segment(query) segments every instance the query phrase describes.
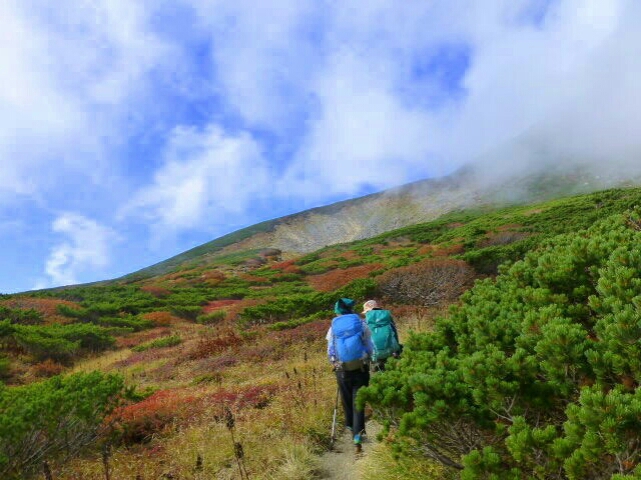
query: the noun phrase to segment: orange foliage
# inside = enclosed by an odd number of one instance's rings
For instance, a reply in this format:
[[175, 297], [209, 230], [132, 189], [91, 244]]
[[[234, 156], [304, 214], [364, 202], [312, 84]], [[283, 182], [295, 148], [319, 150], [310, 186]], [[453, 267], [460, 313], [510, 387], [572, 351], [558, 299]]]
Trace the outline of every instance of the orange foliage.
[[240, 274], [239, 277], [243, 280], [250, 282], [257, 283], [269, 283], [270, 281], [269, 279], [264, 277], [248, 274]]
[[295, 263], [298, 259], [292, 259], [272, 264], [272, 269], [281, 271], [284, 273], [301, 273], [301, 269]]
[[47, 359], [33, 366], [33, 371], [36, 376], [46, 378], [61, 374], [64, 369], [64, 366], [50, 359]]
[[149, 312], [142, 315], [143, 319], [151, 321], [157, 326], [167, 326], [175, 322], [178, 318], [168, 312], [164, 311], [155, 311], [153, 312]]
[[223, 273], [217, 270], [210, 270], [202, 273], [200, 277], [201, 281], [205, 283], [210, 286], [214, 286], [222, 282], [226, 277]]
[[241, 302], [241, 300], [233, 299], [225, 299], [223, 300], [217, 300], [211, 301], [204, 306], [203, 307], [203, 312], [206, 314], [211, 312], [222, 308], [231, 306]]
[[348, 261], [353, 260], [360, 258], [360, 255], [358, 254], [353, 250], [345, 250], [345, 251], [341, 253], [340, 257], [344, 258], [343, 259]]
[[369, 264], [367, 265], [357, 266], [345, 269], [337, 269], [329, 271], [325, 273], [308, 277], [308, 281], [311, 287], [319, 291], [324, 292], [332, 291], [345, 285], [356, 279], [367, 277], [369, 273], [380, 269], [384, 266], [380, 264]]

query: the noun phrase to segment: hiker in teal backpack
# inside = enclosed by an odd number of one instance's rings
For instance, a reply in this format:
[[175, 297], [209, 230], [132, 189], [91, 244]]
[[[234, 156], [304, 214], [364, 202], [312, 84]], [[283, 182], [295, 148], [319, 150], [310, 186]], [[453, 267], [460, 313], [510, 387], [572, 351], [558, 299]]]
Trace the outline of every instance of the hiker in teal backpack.
[[364, 410], [359, 410], [356, 405], [356, 396], [359, 389], [369, 384], [369, 361], [373, 351], [368, 327], [353, 310], [356, 302], [348, 298], [341, 298], [336, 302], [334, 310], [337, 315], [333, 320], [326, 337], [328, 344], [327, 351], [329, 359], [335, 372], [345, 415], [345, 426], [352, 434], [353, 442], [359, 452], [361, 448], [362, 438], [365, 428], [365, 419]]
[[392, 357], [397, 357], [401, 354], [402, 346], [399, 341], [396, 327], [390, 311], [380, 308], [378, 303], [374, 300], [367, 300], [363, 306], [363, 312], [365, 316], [365, 321], [371, 333], [371, 337], [373, 346], [372, 361], [372, 366], [374, 371], [381, 371], [385, 369], [385, 365], [388, 359]]

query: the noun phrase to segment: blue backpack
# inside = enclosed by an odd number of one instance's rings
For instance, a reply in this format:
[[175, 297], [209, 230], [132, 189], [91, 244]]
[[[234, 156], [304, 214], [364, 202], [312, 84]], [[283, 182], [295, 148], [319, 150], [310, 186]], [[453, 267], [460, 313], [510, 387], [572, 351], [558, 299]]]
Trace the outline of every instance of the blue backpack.
[[363, 367], [363, 362], [367, 357], [367, 350], [363, 338], [363, 326], [360, 317], [356, 314], [346, 314], [334, 318], [332, 322], [332, 332], [335, 354], [345, 370], [355, 370]]

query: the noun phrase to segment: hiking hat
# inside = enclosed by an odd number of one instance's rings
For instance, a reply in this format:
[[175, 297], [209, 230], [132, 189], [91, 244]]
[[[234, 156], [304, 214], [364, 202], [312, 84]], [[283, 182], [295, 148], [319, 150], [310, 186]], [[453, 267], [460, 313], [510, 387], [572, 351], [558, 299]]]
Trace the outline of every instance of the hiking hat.
[[354, 300], [347, 298], [340, 298], [336, 303], [334, 307], [334, 312], [340, 315], [352, 313], [353, 308], [356, 303]]
[[363, 305], [363, 313], [365, 313], [369, 311], [374, 309], [379, 308], [378, 302], [375, 300], [367, 300]]

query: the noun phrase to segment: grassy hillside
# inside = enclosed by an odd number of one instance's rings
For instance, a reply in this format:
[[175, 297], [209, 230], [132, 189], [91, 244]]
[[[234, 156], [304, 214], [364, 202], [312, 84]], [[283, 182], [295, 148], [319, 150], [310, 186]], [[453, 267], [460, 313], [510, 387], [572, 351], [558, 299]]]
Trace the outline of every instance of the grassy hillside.
[[[611, 190], [530, 205], [451, 212], [433, 221], [401, 228], [367, 239], [325, 247], [311, 253], [283, 259], [276, 250], [264, 249], [230, 252], [211, 261], [176, 262], [155, 276], [131, 277], [108, 284], [4, 296], [0, 303], [0, 375], [5, 385], [0, 391], [0, 468], [3, 478], [42, 474], [45, 460], [57, 478], [105, 478], [105, 465], [115, 478], [238, 478], [244, 468], [250, 478], [320, 478], [318, 457], [327, 447], [336, 384], [324, 358], [324, 339], [334, 300], [345, 295], [362, 301], [372, 297], [382, 299], [394, 312], [404, 339], [412, 332], [428, 331], [437, 317], [475, 280], [495, 276], [501, 263], [514, 262], [550, 243], [556, 235], [579, 232], [604, 219], [641, 205], [641, 188]], [[403, 468], [402, 478], [425, 478], [426, 470], [443, 479], [443, 469], [415, 449], [401, 447], [399, 463], [387, 466], [392, 479]], [[386, 438], [398, 446], [403, 442], [394, 427], [405, 407], [392, 403], [375, 407], [377, 416], [391, 425]]]

